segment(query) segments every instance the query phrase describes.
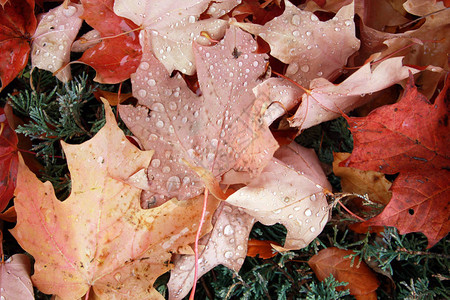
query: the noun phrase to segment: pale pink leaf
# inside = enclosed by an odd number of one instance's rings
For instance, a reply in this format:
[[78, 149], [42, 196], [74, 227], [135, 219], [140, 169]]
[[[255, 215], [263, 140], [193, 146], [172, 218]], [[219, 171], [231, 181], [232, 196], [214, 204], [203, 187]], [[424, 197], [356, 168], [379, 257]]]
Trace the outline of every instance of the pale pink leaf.
[[148, 50], [148, 38], [144, 44], [144, 55], [138, 71], [132, 77], [133, 93], [139, 102], [137, 107], [123, 106], [119, 108], [121, 116], [127, 126], [142, 143], [145, 149], [157, 149], [148, 170], [151, 189], [145, 196], [147, 200], [164, 201], [174, 196], [181, 200], [190, 198], [201, 193], [205, 184], [193, 170], [193, 166], [199, 168], [210, 174], [219, 182], [223, 174], [231, 170], [248, 173], [254, 177], [260, 173], [272, 156], [278, 145], [262, 118], [265, 109], [270, 103], [255, 98], [252, 90], [260, 81], [259, 77], [265, 73], [266, 55], [252, 53], [256, 48], [256, 43], [250, 35], [239, 29], [231, 28], [220, 43], [212, 47], [194, 46], [198, 70], [198, 77], [203, 96], [197, 96], [188, 88], [180, 75], [170, 78], [166, 70]]
[[[81, 16], [83, 12], [83, 6], [78, 4], [71, 3], [65, 8], [63, 4], [49, 11], [43, 15], [34, 34], [31, 54], [32, 66], [52, 72], [55, 72], [68, 63], [70, 59], [70, 53], [72, 44], [76, 37], [81, 26], [82, 22]], [[71, 79], [70, 67], [67, 66], [55, 74], [58, 79], [65, 82]]]
[[208, 46], [210, 42], [207, 38], [200, 35], [202, 31], [207, 32], [210, 37], [217, 40], [223, 37], [227, 25], [227, 21], [211, 18], [199, 21], [199, 17], [209, 6], [211, 0], [188, 0], [180, 2], [152, 0], [139, 1], [135, 0], [117, 0], [114, 4], [114, 12], [118, 15], [130, 19], [136, 24], [152, 32], [150, 36], [153, 52], [160, 62], [162, 62], [168, 71], [178, 70], [183, 73], [191, 75], [195, 73], [195, 65], [192, 44], [194, 41]]
[[23, 254], [15, 254], [9, 258], [6, 262], [0, 262], [0, 299], [10, 299], [33, 300], [34, 298], [33, 286], [30, 278], [31, 266], [29, 258]]
[[237, 206], [263, 224], [268, 225], [279, 223], [285, 226], [287, 230], [286, 242], [283, 246], [285, 250], [299, 249], [308, 245], [322, 230], [328, 221], [329, 213], [328, 206], [325, 194], [329, 192], [331, 188], [321, 167], [318, 159], [313, 150], [302, 147], [295, 143], [277, 149], [272, 160], [258, 177], [242, 188], [227, 198], [226, 202], [232, 205]]
[[[199, 244], [203, 246], [203, 250], [199, 253], [199, 258], [198, 262], [199, 272], [198, 277], [200, 277], [216, 266], [221, 264], [237, 272], [240, 270], [246, 256], [248, 237], [252, 227], [255, 222], [255, 218], [245, 213], [242, 209], [230, 205], [226, 203], [222, 203], [216, 211], [213, 217], [213, 230], [200, 240]], [[194, 284], [195, 257], [192, 255], [180, 255], [174, 262], [174, 267], [171, 271], [171, 276], [168, 284], [169, 292], [169, 298], [171, 300], [184, 298]]]
[[299, 89], [299, 93], [303, 93], [301, 104], [293, 117], [289, 119], [291, 126], [305, 129], [340, 116], [342, 112], [347, 113], [356, 108], [366, 103], [368, 98], [364, 98], [365, 95], [382, 90], [401, 81], [409, 76], [409, 72], [416, 73], [420, 71], [410, 67], [403, 66], [402, 61], [403, 57], [394, 57], [383, 61], [377, 64], [372, 67], [369, 63], [363, 66], [357, 71], [341, 83], [336, 85], [324, 79], [320, 78], [316, 79], [311, 82], [311, 93], [304, 93]]
[[311, 80], [318, 77], [333, 79], [346, 64], [349, 56], [359, 49], [359, 41], [355, 36], [355, 25], [353, 20], [354, 10], [353, 3], [340, 9], [334, 18], [325, 22], [320, 21], [317, 16], [310, 12], [302, 10], [285, 0], [286, 8], [283, 14], [268, 22], [263, 26], [250, 23], [236, 23], [236, 25], [249, 32], [257, 35], [269, 43], [271, 50], [270, 54], [289, 65], [286, 71], [286, 75], [304, 87], [308, 87]]

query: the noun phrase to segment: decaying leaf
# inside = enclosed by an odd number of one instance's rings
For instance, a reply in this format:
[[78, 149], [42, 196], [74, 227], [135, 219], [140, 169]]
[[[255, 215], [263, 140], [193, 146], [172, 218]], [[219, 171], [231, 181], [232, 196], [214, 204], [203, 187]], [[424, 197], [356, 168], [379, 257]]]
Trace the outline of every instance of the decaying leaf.
[[308, 87], [311, 80], [318, 77], [334, 79], [345, 65], [349, 56], [359, 49], [359, 41], [355, 36], [355, 25], [353, 21], [354, 9], [353, 3], [341, 8], [334, 18], [325, 22], [320, 21], [316, 15], [311, 12], [301, 10], [289, 2], [285, 1], [286, 9], [282, 15], [275, 18], [263, 26], [250, 23], [232, 23], [251, 33], [259, 36], [267, 42], [271, 48], [270, 54], [289, 65], [286, 71], [286, 75], [304, 87]]
[[349, 284], [344, 287], [339, 287], [336, 289], [349, 289], [351, 294], [357, 296], [373, 294], [380, 284], [375, 273], [363, 262], [357, 257], [352, 264], [352, 258], [346, 256], [352, 255], [354, 251], [341, 249], [335, 247], [331, 247], [322, 250], [308, 261], [309, 266], [312, 268], [317, 278], [322, 281], [331, 275], [338, 281], [343, 282], [348, 282]]
[[335, 175], [341, 178], [342, 191], [348, 193], [353, 193], [361, 195], [367, 194], [370, 200], [374, 202], [386, 205], [392, 197], [392, 193], [390, 190], [392, 183], [386, 179], [383, 173], [372, 171], [363, 171], [358, 169], [340, 166], [338, 164], [349, 157], [351, 153], [334, 153], [333, 170]]
[[[90, 140], [79, 145], [63, 144], [72, 178], [72, 193], [63, 203], [56, 198], [50, 182], [42, 183], [20, 162], [15, 202], [18, 219], [17, 225], [11, 232], [22, 247], [35, 258], [33, 282], [40, 291], [50, 294], [55, 294], [64, 299], [78, 299], [84, 295], [92, 288], [91, 293], [103, 298], [163, 299], [152, 286], [155, 279], [170, 269], [171, 252], [176, 253], [179, 247], [194, 242], [197, 226], [192, 220], [199, 220], [201, 215], [200, 199], [193, 199], [180, 203], [176, 200], [170, 201], [155, 209], [144, 210], [139, 207], [140, 186], [147, 184], [143, 171], [150, 161], [153, 151], [141, 151], [131, 144], [117, 126], [109, 106], [105, 105], [107, 122], [105, 126]], [[207, 225], [217, 204], [211, 198], [207, 212]], [[166, 222], [170, 219], [177, 222]]]
[[68, 66], [60, 70], [58, 70], [69, 63], [71, 46], [77, 35], [82, 23], [80, 17], [83, 12], [83, 7], [78, 4], [71, 3], [66, 6], [63, 4], [49, 11], [43, 15], [36, 29], [33, 39], [34, 39], [31, 52], [32, 66], [52, 72], [59, 71], [54, 75], [62, 81], [65, 82], [71, 79], [70, 67]]
[[[150, 189], [146, 196], [147, 201], [151, 199], [159, 203], [176, 196], [179, 200], [188, 199], [201, 193], [205, 184], [210, 185], [215, 181], [220, 182], [222, 175], [231, 170], [248, 173], [254, 177], [258, 175], [271, 158], [278, 145], [261, 117], [269, 103], [265, 100], [255, 99], [252, 89], [260, 82], [259, 78], [265, 71], [266, 55], [252, 53], [256, 48], [256, 44], [252, 36], [239, 29], [231, 28], [221, 42], [214, 46], [208, 47], [196, 45], [194, 49], [197, 64], [199, 83], [203, 96], [197, 96], [189, 89], [179, 74], [171, 78], [165, 69], [148, 50], [150, 39], [146, 39], [144, 45], [144, 55], [138, 71], [132, 76], [133, 94], [139, 101], [137, 107], [123, 106], [119, 108], [121, 116], [127, 126], [142, 143], [145, 149], [156, 149], [155, 155], [148, 169]], [[199, 176], [202, 171], [206, 178], [203, 182]], [[235, 57], [236, 48], [240, 56]]]

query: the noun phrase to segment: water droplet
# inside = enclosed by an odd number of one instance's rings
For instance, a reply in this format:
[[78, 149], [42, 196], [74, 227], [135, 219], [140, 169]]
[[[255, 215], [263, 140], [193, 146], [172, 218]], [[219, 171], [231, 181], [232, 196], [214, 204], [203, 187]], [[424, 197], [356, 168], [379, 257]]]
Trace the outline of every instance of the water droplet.
[[179, 177], [177, 176], [173, 176], [169, 178], [166, 185], [167, 189], [169, 192], [174, 191], [179, 189], [181, 185], [181, 181]]
[[120, 273], [116, 273], [114, 276], [115, 280], [119, 282], [120, 282], [121, 276], [121, 274]]
[[296, 30], [292, 32], [292, 34], [295, 38], [296, 37], [300, 36], [300, 32], [297, 30]]
[[226, 225], [224, 228], [224, 235], [228, 236], [233, 234], [234, 232], [234, 231], [231, 225]]
[[318, 77], [319, 75], [319, 77], [323, 75], [323, 72], [319, 71], [317, 74]]
[[292, 219], [294, 217], [291, 213], [288, 217], [290, 219]]
[[289, 203], [290, 199], [289, 197], [286, 197], [282, 200], [286, 203]]
[[309, 65], [303, 65], [302, 67], [301, 65], [301, 70], [304, 72], [308, 72], [310, 68]]
[[153, 79], [149, 79], [147, 82], [149, 86], [155, 86], [156, 85], [156, 81]]
[[145, 97], [147, 95], [147, 91], [143, 89], [141, 89], [140, 91], [139, 89], [138, 95], [141, 97]]
[[183, 124], [187, 123], [187, 117], [183, 117], [181, 121], [183, 122], [181, 123], [185, 123]]
[[294, 207], [295, 212], [296, 211], [298, 211], [302, 208], [298, 206], [296, 207]]
[[316, 195], [314, 194], [313, 194], [310, 196], [310, 200], [313, 201], [317, 200], [316, 199]]
[[165, 109], [164, 108], [163, 104], [158, 102], [156, 103], [155, 103], [151, 106], [151, 110], [155, 111], [156, 112], [164, 112]]
[[254, 67], [257, 67], [259, 65], [258, 61], [254, 61], [253, 64]]
[[305, 210], [304, 214], [307, 216], [311, 216], [312, 214], [312, 213], [310, 209], [306, 209], [308, 210]]
[[213, 139], [211, 140], [211, 144], [213, 147], [217, 147], [218, 143], [218, 140], [217, 139]]
[[347, 20], [344, 22], [346, 26], [351, 26], [352, 25], [352, 21], [348, 20]]
[[159, 159], [153, 159], [151, 162], [151, 166], [155, 168], [159, 167], [161, 163]]
[[276, 213], [274, 214], [278, 214], [281, 213], [281, 209], [278, 209], [272, 212]]
[[172, 110], [176, 110], [177, 108], [177, 104], [174, 102], [170, 102], [169, 104], [169, 108]]
[[148, 70], [150, 66], [149, 63], [145, 62], [142, 62], [139, 67], [143, 70]]
[[286, 71], [287, 74], [296, 74], [298, 72], [299, 66], [298, 64], [294, 62], [295, 63], [291, 63], [288, 67]]
[[307, 36], [311, 36], [312, 32], [308, 31], [306, 33]]
[[295, 25], [300, 25], [301, 19], [299, 15], [294, 15], [291, 20], [292, 24]]
[[233, 256], [233, 252], [229, 251], [227, 251], [224, 253], [224, 257], [228, 259], [232, 257]]
[[164, 126], [164, 122], [160, 120], [159, 119], [156, 123], [156, 127], [161, 128], [165, 127]]
[[171, 168], [170, 170], [170, 167], [166, 166], [165, 167], [164, 166], [162, 170], [164, 174], [165, 172], [166, 174], [170, 172]]
[[311, 232], [315, 232], [316, 231], [315, 227], [311, 227], [310, 230]]
[[190, 180], [190, 178], [186, 176], [185, 176], [182, 181], [183, 185], [185, 185], [189, 184]]
[[337, 32], [341, 30], [340, 29], [339, 27], [335, 27], [335, 29], [333, 29]]
[[195, 16], [189, 16], [188, 21], [190, 23], [195, 23], [196, 19]]
[[312, 14], [310, 18], [312, 22], [313, 20], [314, 22], [319, 20], [317, 16], [314, 14]]
[[74, 6], [68, 6], [67, 9], [63, 9], [63, 14], [68, 17], [70, 17], [74, 15], [77, 10], [78, 9]]

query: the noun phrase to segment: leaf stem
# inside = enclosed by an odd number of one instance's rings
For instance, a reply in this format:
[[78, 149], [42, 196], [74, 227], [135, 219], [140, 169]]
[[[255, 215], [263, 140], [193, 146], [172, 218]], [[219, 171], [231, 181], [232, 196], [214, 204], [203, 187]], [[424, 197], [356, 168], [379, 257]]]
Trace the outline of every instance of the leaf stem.
[[195, 256], [195, 265], [194, 278], [192, 290], [190, 295], [189, 300], [194, 300], [194, 297], [196, 288], [196, 284], [198, 276], [198, 267], [199, 269], [198, 262], [198, 242], [200, 238], [201, 231], [204, 221], [206, 213], [208, 194], [209, 196], [209, 190], [205, 188], [204, 198], [202, 211], [201, 218], [198, 229], [196, 234], [194, 250]]

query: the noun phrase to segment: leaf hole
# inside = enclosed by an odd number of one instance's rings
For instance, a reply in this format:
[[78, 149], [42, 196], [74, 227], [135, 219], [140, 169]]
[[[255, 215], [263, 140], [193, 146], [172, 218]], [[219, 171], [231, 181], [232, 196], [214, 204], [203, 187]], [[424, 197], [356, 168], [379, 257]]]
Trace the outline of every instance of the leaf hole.
[[414, 209], [409, 209], [408, 212], [410, 215], [414, 215], [415, 212]]

